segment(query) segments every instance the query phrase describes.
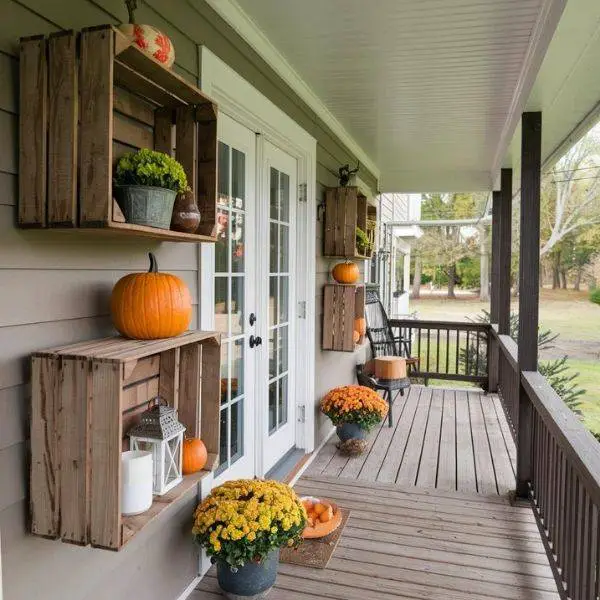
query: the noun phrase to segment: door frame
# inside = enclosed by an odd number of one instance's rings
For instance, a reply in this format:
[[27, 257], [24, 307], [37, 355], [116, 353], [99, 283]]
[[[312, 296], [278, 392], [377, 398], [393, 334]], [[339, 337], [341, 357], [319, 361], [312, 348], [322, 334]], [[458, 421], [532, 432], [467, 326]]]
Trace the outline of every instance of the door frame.
[[[253, 131], [257, 134], [257, 169], [262, 169], [263, 159], [263, 138], [298, 160], [299, 201], [296, 212], [296, 246], [297, 250], [296, 271], [296, 340], [302, 340], [302, 353], [295, 352], [295, 368], [297, 373], [303, 373], [302, 377], [296, 377], [296, 409], [295, 446], [309, 452], [314, 451], [315, 439], [315, 342], [316, 318], [315, 314], [316, 292], [316, 140], [236, 72], [204, 46], [198, 46], [200, 73], [199, 87], [218, 103], [219, 110]], [[199, 290], [198, 321], [202, 329], [212, 329], [214, 325], [214, 245], [202, 242], [199, 246], [198, 286]], [[256, 473], [262, 476], [262, 436], [256, 447]], [[257, 198], [263, 193], [261, 173], [257, 173]]]

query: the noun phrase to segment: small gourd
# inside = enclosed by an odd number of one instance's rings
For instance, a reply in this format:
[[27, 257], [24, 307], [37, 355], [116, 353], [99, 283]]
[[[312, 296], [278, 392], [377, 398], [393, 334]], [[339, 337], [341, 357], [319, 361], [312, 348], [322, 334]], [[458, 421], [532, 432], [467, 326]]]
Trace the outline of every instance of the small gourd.
[[197, 438], [186, 438], [183, 443], [182, 454], [182, 471], [184, 475], [192, 474], [202, 470], [206, 464], [207, 460], [207, 451], [204, 442]]
[[354, 322], [354, 329], [358, 332], [360, 336], [362, 336], [366, 335], [366, 319], [363, 317], [359, 318], [356, 318]]

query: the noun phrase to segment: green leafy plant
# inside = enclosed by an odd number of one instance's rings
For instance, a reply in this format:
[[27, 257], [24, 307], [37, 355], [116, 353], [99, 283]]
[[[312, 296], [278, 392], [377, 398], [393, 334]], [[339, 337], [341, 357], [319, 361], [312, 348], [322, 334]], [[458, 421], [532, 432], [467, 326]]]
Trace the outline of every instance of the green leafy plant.
[[166, 154], [146, 149], [128, 153], [120, 158], [116, 166], [114, 180], [115, 185], [140, 185], [165, 188], [181, 193], [187, 191], [188, 185], [185, 172], [180, 163]]
[[356, 226], [356, 244], [358, 251], [362, 254], [367, 254], [371, 249], [371, 243], [366, 233], [360, 228]]
[[591, 302], [595, 303], [600, 305], [600, 288], [597, 288], [591, 292], [589, 297]]
[[285, 546], [296, 546], [301, 540], [301, 535], [307, 523], [306, 512], [300, 500], [292, 488], [285, 484], [271, 480], [231, 480], [212, 490], [211, 494], [196, 508], [192, 532], [196, 540], [206, 551], [213, 561], [219, 561], [228, 565], [234, 570], [250, 562], [262, 562], [271, 550]]

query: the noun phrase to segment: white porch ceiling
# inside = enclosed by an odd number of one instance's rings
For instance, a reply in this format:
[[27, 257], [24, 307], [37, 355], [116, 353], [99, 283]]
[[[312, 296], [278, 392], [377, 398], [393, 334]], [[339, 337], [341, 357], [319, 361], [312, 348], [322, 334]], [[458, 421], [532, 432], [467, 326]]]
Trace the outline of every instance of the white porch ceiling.
[[560, 14], [563, 2], [550, 0], [237, 0], [239, 5], [381, 171], [381, 191], [417, 192], [489, 189], [532, 84], [531, 65], [537, 73], [536, 53], [543, 52]]

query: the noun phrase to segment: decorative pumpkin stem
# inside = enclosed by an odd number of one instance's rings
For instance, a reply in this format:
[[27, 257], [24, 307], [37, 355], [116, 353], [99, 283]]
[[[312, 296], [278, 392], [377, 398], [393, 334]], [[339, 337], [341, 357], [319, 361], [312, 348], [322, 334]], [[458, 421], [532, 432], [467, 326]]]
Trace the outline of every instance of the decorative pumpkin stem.
[[150, 264], [149, 273], [158, 273], [158, 268], [157, 261], [153, 253], [149, 253]]
[[134, 13], [137, 8], [137, 0], [125, 0], [125, 2], [129, 17], [129, 24], [135, 24], [135, 20]]

